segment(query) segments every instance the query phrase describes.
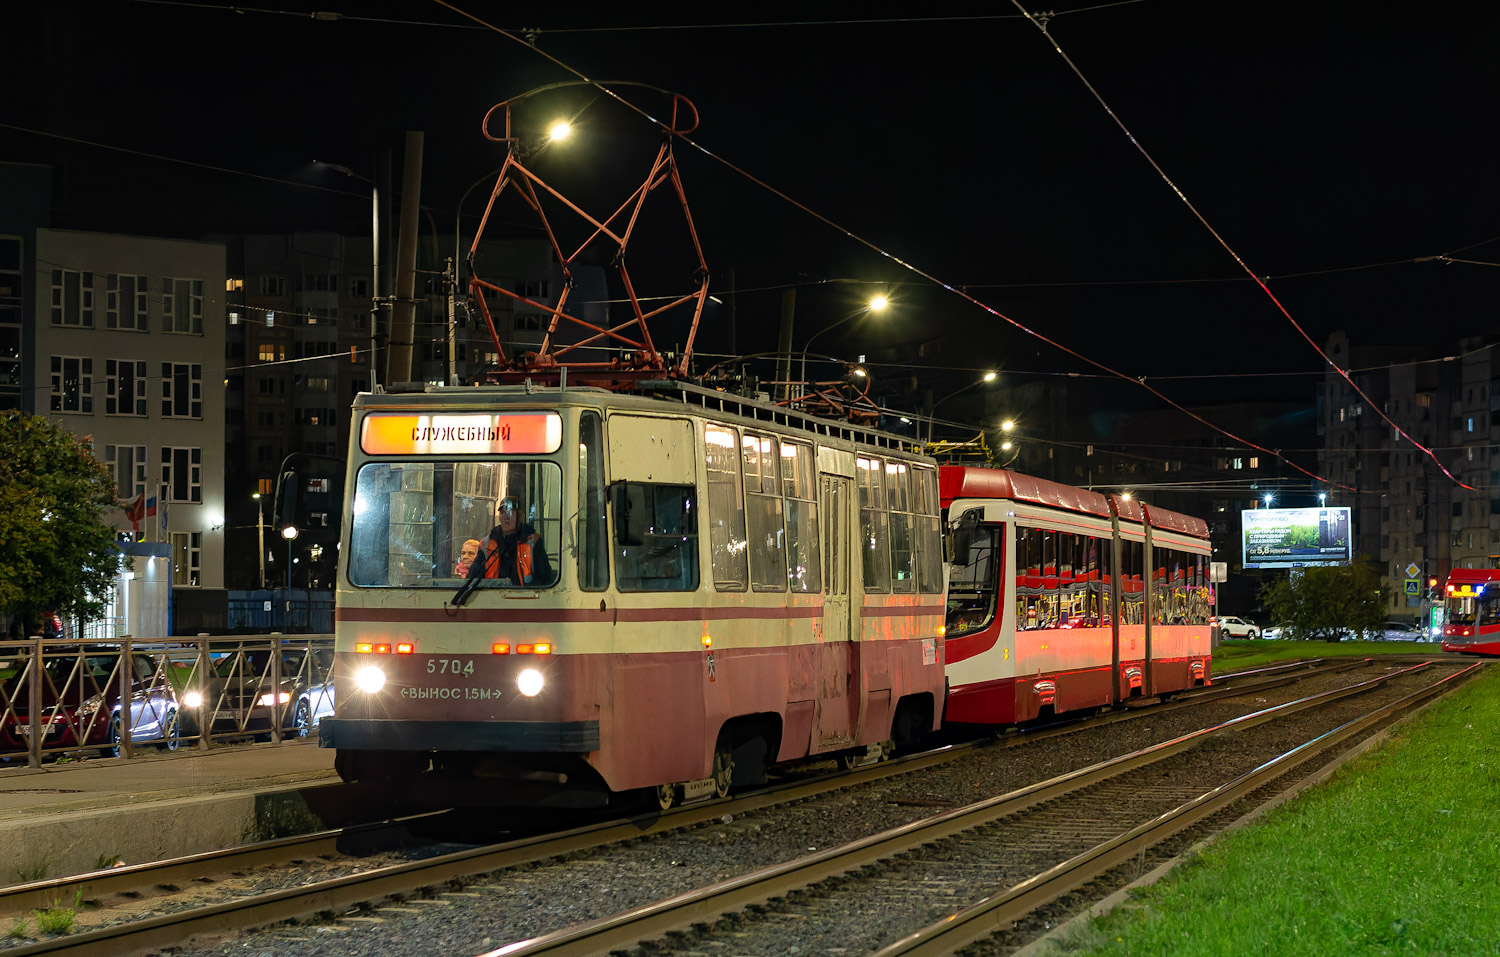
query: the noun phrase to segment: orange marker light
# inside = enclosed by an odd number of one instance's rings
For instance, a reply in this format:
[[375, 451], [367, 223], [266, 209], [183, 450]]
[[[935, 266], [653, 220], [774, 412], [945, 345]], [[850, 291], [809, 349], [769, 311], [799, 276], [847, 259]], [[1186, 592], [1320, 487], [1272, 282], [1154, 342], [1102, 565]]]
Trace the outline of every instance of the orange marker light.
[[705, 635], [701, 638], [702, 645], [706, 648], [711, 648], [713, 640], [711, 636]]
[[414, 644], [409, 642], [402, 642], [397, 644], [395, 650], [397, 654], [410, 654], [414, 653]]
[[515, 650], [517, 654], [531, 654], [534, 650], [534, 645], [527, 643], [517, 644]]
[[391, 653], [391, 645], [388, 643], [377, 643], [374, 648], [374, 653], [381, 654], [387, 654]]
[[505, 642], [499, 642], [492, 644], [492, 654], [509, 654], [511, 650], [510, 644]]
[[373, 643], [364, 642], [356, 643], [355, 650], [358, 653], [371, 653], [374, 649]]
[[550, 654], [552, 650], [552, 646], [548, 643], [536, 643], [534, 646], [534, 653], [540, 655]]

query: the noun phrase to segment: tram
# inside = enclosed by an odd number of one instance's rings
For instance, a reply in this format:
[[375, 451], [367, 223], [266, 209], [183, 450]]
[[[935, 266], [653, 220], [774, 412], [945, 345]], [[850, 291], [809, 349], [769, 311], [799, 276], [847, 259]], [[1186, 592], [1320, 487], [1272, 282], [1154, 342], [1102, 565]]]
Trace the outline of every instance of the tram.
[[[914, 746], [941, 721], [944, 696], [944, 575], [937, 464], [904, 438], [679, 381], [664, 379], [627, 392], [561, 385], [430, 386], [357, 397], [353, 407], [335, 613], [336, 716], [321, 721], [320, 745], [335, 749], [339, 776], [443, 802], [562, 807], [598, 806], [628, 794], [669, 805], [763, 782], [770, 765], [818, 756], [853, 764]], [[540, 551], [530, 582], [497, 578], [466, 582], [455, 567], [465, 541], [485, 539], [504, 499], [514, 500]]]
[[949, 581], [945, 656], [950, 683], [945, 724], [1006, 725], [1056, 713], [1118, 705], [1132, 698], [1160, 697], [1211, 682], [1212, 652], [1209, 619], [1209, 536], [1205, 521], [1115, 495], [1106, 495], [1004, 470], [945, 466], [940, 469], [941, 507], [955, 538]]
[[1455, 568], [1450, 571], [1444, 592], [1445, 610], [1442, 645], [1444, 651], [1484, 655], [1500, 655], [1500, 569], [1471, 569]]

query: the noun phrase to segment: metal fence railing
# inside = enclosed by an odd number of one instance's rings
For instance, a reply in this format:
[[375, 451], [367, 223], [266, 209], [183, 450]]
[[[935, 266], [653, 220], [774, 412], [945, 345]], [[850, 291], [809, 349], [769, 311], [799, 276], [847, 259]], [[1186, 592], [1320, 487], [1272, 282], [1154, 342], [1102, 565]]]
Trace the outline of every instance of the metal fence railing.
[[117, 641], [95, 642], [39, 638], [0, 641], [0, 759], [40, 766], [44, 758], [69, 755], [131, 756], [143, 747], [204, 749], [240, 739], [278, 741], [312, 734], [320, 720], [334, 711], [333, 642], [330, 634], [200, 637], [187, 640], [145, 640], [123, 635]]

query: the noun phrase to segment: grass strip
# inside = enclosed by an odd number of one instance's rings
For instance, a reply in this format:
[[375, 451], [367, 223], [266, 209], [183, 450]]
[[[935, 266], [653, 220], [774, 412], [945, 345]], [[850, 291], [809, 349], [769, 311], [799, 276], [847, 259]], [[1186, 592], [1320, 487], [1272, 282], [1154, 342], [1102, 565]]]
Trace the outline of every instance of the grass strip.
[[1500, 952], [1500, 840], [1500, 668], [1484, 675], [1415, 716], [1381, 746], [1349, 763], [1324, 784], [1272, 812], [1259, 824], [1225, 836], [1161, 882], [1138, 890], [1127, 904], [1085, 926], [1057, 945], [1057, 953], [1101, 955], [1315, 955], [1346, 954], [1494, 955]]
[[1361, 658], [1380, 655], [1403, 654], [1432, 655], [1438, 657], [1460, 657], [1442, 651], [1440, 643], [1418, 642], [1351, 641], [1328, 642], [1279, 640], [1223, 640], [1213, 652], [1213, 669], [1215, 674], [1222, 674], [1291, 659], [1354, 657]]

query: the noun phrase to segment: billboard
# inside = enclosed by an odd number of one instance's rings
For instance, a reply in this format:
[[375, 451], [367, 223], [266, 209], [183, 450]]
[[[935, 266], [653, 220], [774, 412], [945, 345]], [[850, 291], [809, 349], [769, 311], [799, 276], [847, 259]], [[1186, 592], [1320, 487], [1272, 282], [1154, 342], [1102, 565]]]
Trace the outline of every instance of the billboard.
[[1242, 511], [1243, 568], [1275, 569], [1348, 564], [1353, 557], [1349, 507], [1308, 507], [1304, 508], [1268, 508]]

